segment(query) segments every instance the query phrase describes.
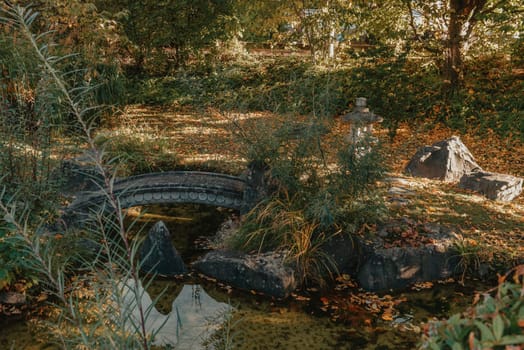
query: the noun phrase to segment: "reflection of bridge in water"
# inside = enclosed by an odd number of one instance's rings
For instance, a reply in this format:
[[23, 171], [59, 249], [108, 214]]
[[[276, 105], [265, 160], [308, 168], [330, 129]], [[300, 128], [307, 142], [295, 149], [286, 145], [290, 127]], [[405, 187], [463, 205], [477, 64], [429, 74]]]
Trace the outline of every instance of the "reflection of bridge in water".
[[[182, 204], [186, 203], [203, 204], [234, 209], [245, 212], [252, 208], [258, 198], [256, 190], [250, 185], [248, 180], [242, 178], [224, 174], [194, 171], [172, 171], [168, 172], [153, 173], [134, 176], [115, 181], [112, 192], [118, 199], [122, 209], [138, 206], [157, 204]], [[74, 201], [66, 208], [65, 217], [83, 213], [101, 206], [107, 202], [108, 196], [104, 190], [84, 192], [79, 193]]]

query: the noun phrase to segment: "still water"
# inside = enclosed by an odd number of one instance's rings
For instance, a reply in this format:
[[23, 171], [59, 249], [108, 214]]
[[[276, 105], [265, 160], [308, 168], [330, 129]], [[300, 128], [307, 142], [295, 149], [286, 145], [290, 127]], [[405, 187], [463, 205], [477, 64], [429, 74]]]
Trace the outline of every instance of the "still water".
[[[197, 285], [201, 294], [217, 303], [230, 305], [227, 327], [218, 333], [237, 349], [363, 349], [415, 349], [423, 331], [423, 323], [433, 319], [442, 318], [465, 309], [471, 302], [475, 288], [453, 284], [436, 284], [429, 289], [427, 284], [394, 296], [384, 295], [371, 295], [347, 286], [343, 283], [327, 295], [315, 289], [300, 291], [288, 300], [280, 301], [232, 289], [227, 286], [203, 279], [193, 273], [183, 281], [158, 280], [148, 291], [154, 298], [163, 288], [167, 289], [158, 302], [157, 308], [165, 314], [173, 312], [173, 306], [179, 291]], [[232, 212], [211, 207], [192, 205], [182, 206], [157, 206], [148, 208], [144, 220], [151, 220], [150, 226], [158, 219], [163, 219], [173, 235], [173, 243], [188, 264], [206, 251], [207, 242]], [[200, 311], [209, 315], [214, 312]]]
[[[393, 295], [372, 295], [359, 290], [348, 283], [339, 283], [334, 291], [323, 293], [314, 288], [298, 292], [287, 300], [281, 301], [237, 290], [203, 278], [193, 272], [183, 279], [157, 279], [142, 296], [142, 302], [146, 305], [159, 298], [151, 313], [147, 326], [151, 331], [160, 330], [155, 338], [156, 345], [179, 349], [220, 349], [226, 344], [234, 349], [260, 350], [271, 349], [327, 349], [415, 349], [423, 331], [423, 323], [436, 318], [442, 318], [463, 310], [471, 303], [475, 287], [463, 287], [457, 284], [435, 284], [431, 289], [426, 286]], [[147, 212], [138, 219], [148, 224], [143, 233], [158, 220], [163, 220], [172, 234], [174, 245], [188, 264], [206, 251], [210, 237], [214, 235], [221, 223], [231, 215], [231, 211], [196, 205], [156, 206], [144, 208]], [[0, 349], [50, 349], [36, 337], [23, 319], [16, 322], [0, 322]]]

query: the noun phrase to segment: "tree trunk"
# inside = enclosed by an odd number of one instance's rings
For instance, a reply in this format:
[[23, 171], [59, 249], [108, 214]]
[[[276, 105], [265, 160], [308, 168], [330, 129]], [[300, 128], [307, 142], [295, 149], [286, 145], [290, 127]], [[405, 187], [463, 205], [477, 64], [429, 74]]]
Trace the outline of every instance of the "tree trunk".
[[450, 0], [450, 17], [448, 27], [448, 35], [445, 46], [444, 56], [444, 65], [443, 70], [446, 92], [452, 95], [459, 89], [462, 83], [463, 73], [462, 46], [463, 40], [462, 36], [463, 22], [461, 18], [461, 14], [463, 10], [464, 1], [458, 0]]
[[301, 6], [298, 6], [296, 3], [292, 2], [293, 9], [296, 15], [300, 20], [301, 29], [306, 38], [307, 44], [309, 48], [313, 64], [316, 64], [316, 43], [315, 43], [313, 30], [310, 23], [309, 24], [308, 14], [306, 14], [306, 10], [310, 8], [305, 0], [301, 0]]
[[445, 58], [443, 71], [447, 92], [452, 95], [460, 88], [463, 82], [463, 44], [468, 41], [475, 25], [478, 19], [478, 16], [486, 6], [487, 0], [449, 0], [449, 9], [450, 13], [448, 27], [448, 36], [445, 43], [444, 54]]
[[313, 64], [316, 64], [316, 45], [315, 41], [311, 32], [311, 28], [308, 28], [307, 25], [305, 29], [306, 35], [306, 36], [310, 52]]

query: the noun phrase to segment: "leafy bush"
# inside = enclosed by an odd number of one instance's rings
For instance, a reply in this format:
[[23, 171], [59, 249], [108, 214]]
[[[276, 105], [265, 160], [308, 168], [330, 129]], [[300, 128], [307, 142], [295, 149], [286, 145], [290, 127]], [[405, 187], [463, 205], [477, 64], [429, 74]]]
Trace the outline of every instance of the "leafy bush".
[[[375, 221], [383, 214], [384, 204], [377, 195], [376, 182], [384, 174], [378, 151], [361, 152], [372, 148], [367, 139], [351, 148], [344, 141], [330, 138], [327, 134], [330, 121], [313, 117], [302, 121], [296, 116], [289, 115], [269, 126], [256, 120], [253, 124], [239, 124], [239, 137], [245, 144], [245, 156], [255, 168], [266, 169], [266, 180], [269, 197], [247, 215], [241, 229], [231, 242], [235, 248], [250, 251], [284, 250], [288, 252], [288, 261], [296, 267], [301, 279], [318, 282], [336, 270], [321, 248], [323, 243], [335, 234], [355, 232], [362, 223]], [[341, 149], [338, 155], [332, 150]]]
[[447, 320], [430, 324], [428, 334], [422, 345], [422, 349], [450, 349], [454, 350], [467, 349], [520, 349], [524, 344], [524, 282], [523, 278], [524, 272], [524, 266], [520, 265], [514, 271], [514, 281], [503, 281], [495, 290], [485, 294], [482, 301], [464, 313], [454, 315]]

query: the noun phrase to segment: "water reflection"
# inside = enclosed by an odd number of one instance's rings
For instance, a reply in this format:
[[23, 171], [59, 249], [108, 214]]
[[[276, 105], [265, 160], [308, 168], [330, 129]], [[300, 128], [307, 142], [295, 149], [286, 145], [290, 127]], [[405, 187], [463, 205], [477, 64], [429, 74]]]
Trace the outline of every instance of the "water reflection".
[[[139, 285], [137, 291], [141, 298], [141, 305], [148, 313], [146, 319], [146, 329], [148, 333], [154, 335], [154, 345], [163, 346], [171, 345], [176, 348], [193, 350], [206, 348], [203, 344], [208, 340], [214, 332], [218, 330], [228, 313], [232, 311], [232, 307], [228, 304], [217, 301], [208, 295], [201, 285], [195, 284], [186, 284], [172, 303], [172, 308], [169, 314], [163, 314], [156, 309], [149, 294]], [[130, 280], [123, 285], [123, 297], [130, 310], [129, 321], [130, 328], [138, 324], [140, 318], [133, 292], [134, 282]]]

